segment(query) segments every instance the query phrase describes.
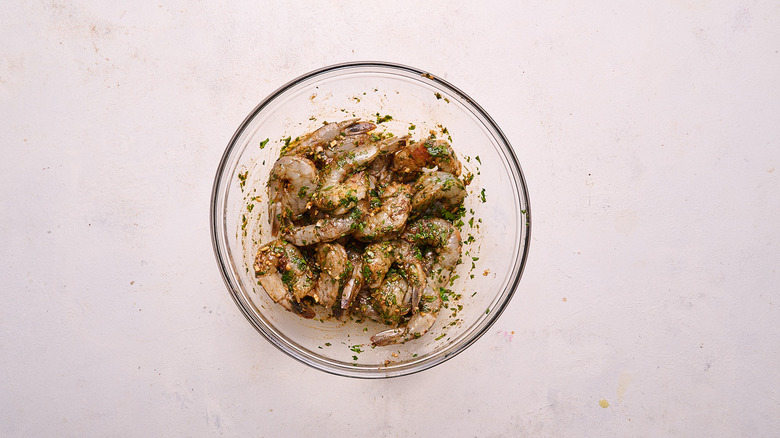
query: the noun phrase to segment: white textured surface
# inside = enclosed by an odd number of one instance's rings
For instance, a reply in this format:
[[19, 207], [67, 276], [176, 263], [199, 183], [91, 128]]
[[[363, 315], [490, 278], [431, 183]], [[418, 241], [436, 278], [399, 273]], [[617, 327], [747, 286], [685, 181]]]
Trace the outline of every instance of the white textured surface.
[[[780, 431], [780, 273], [780, 5], [770, 1], [704, 1], [531, 4], [523, 2], [321, 2], [319, 8], [299, 2], [170, 2], [141, 5], [62, 1], [11, 2], [0, 8], [0, 240], [0, 433], [4, 436], [311, 436], [327, 432], [371, 436], [767, 436]], [[208, 232], [209, 195], [217, 162], [234, 129], [262, 98], [291, 78], [331, 63], [371, 59], [399, 62], [429, 70], [463, 89], [493, 115], [517, 150], [529, 184], [534, 217], [530, 260], [516, 297], [494, 327], [470, 349], [439, 367], [416, 375], [384, 381], [361, 381], [326, 375], [284, 356], [252, 329], [231, 301], [216, 267]]]

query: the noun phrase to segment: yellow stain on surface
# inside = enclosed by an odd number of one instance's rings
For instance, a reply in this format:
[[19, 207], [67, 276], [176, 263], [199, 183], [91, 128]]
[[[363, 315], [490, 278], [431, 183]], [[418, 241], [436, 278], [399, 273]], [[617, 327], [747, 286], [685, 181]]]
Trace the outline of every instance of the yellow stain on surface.
[[607, 400], [603, 399], [602, 398], [599, 402], [599, 404], [602, 408], [606, 408], [609, 407], [609, 404]]

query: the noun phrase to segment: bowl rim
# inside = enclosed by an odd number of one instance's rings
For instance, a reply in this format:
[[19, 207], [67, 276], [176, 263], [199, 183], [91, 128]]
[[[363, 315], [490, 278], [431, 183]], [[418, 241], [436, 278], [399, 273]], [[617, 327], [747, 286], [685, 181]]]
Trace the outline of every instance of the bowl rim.
[[[305, 73], [282, 85], [262, 100], [243, 120], [229, 141], [218, 164], [210, 198], [209, 217], [212, 246], [221, 275], [230, 295], [244, 316], [257, 331], [273, 345], [290, 357], [311, 367], [327, 373], [344, 377], [367, 379], [391, 378], [414, 374], [429, 369], [446, 361], [464, 351], [486, 333], [498, 319], [514, 296], [527, 263], [531, 239], [532, 224], [530, 199], [524, 173], [510, 142], [493, 118], [477, 103], [464, 92], [447, 81], [424, 70], [402, 64], [382, 61], [354, 61], [329, 65]], [[491, 316], [484, 327], [475, 333], [456, 349], [445, 354], [409, 364], [410, 367], [401, 367], [395, 370], [378, 368], [331, 368], [332, 364], [327, 361], [307, 361], [278, 340], [263, 327], [258, 326], [252, 317], [252, 311], [240, 300], [233, 284], [229, 270], [223, 257], [223, 250], [227, 250], [220, 241], [217, 224], [219, 223], [217, 208], [223, 174], [228, 166], [228, 160], [240, 136], [254, 117], [279, 96], [302, 82], [333, 71], [366, 67], [376, 67], [402, 71], [425, 77], [439, 87], [443, 87], [471, 105], [495, 132], [507, 156], [507, 161], [515, 167], [519, 182], [519, 194], [525, 204], [525, 244], [519, 260], [519, 269], [513, 281], [509, 284], [507, 297], [491, 310]]]

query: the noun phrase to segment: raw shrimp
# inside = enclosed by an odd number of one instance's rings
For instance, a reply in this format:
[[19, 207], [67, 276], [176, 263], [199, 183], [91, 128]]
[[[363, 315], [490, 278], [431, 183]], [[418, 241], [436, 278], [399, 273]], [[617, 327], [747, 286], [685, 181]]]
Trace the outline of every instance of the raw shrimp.
[[370, 209], [373, 202], [369, 201], [353, 234], [358, 240], [370, 242], [383, 238], [402, 229], [408, 218], [411, 208], [411, 190], [408, 185], [399, 183], [391, 183], [382, 190], [382, 194], [377, 200], [379, 207], [375, 209]]
[[316, 188], [317, 169], [311, 161], [303, 157], [295, 156], [283, 156], [276, 161], [271, 171], [268, 183], [269, 207], [269, 220], [271, 224], [272, 236], [276, 236], [282, 222], [296, 219], [305, 212], [312, 195]]
[[391, 242], [387, 241], [369, 245], [365, 249], [363, 257], [363, 274], [370, 289], [380, 287], [393, 262], [399, 267], [408, 282], [411, 289], [411, 295], [412, 311], [416, 311], [426, 282], [426, 275], [421, 262], [417, 257], [419, 250], [411, 244], [403, 240], [396, 240]]
[[[358, 202], [366, 197], [369, 183], [365, 174], [363, 171], [348, 176], [344, 182], [329, 186], [319, 191], [314, 199], [314, 203], [322, 210], [328, 210], [333, 214], [338, 215], [346, 213], [356, 206]], [[328, 204], [328, 209], [322, 209], [323, 202]]]
[[372, 291], [372, 297], [374, 298], [375, 308], [385, 322], [394, 325], [399, 323], [402, 317], [408, 313], [411, 309], [411, 295], [409, 285], [402, 275], [395, 271], [391, 271], [385, 277], [380, 286]]
[[433, 138], [429, 138], [424, 141], [412, 143], [399, 151], [395, 155], [392, 169], [404, 180], [414, 179], [425, 167], [430, 169], [437, 168], [441, 171], [450, 173], [459, 176], [461, 172], [462, 166], [450, 144], [446, 141]]
[[363, 275], [366, 286], [370, 288], [376, 288], [380, 286], [383, 280], [385, 275], [394, 261], [395, 257], [394, 252], [393, 243], [386, 241], [368, 245], [363, 252]]
[[349, 272], [349, 263], [347, 253], [345, 249], [341, 244], [335, 243], [319, 243], [316, 249], [316, 260], [320, 267], [320, 273], [315, 287], [313, 296], [318, 303], [327, 308], [331, 307], [336, 303], [339, 292]]
[[446, 209], [453, 209], [460, 205], [463, 201], [466, 195], [465, 187], [462, 182], [451, 173], [439, 171], [424, 172], [418, 179], [413, 186], [415, 192], [412, 198], [412, 216], [416, 216], [423, 212], [434, 202], [439, 202]]
[[371, 140], [371, 131], [375, 129], [376, 125], [371, 122], [358, 122], [344, 129], [343, 136], [333, 141], [323, 149], [322, 154], [328, 158], [333, 158], [338, 155], [352, 150], [361, 145], [366, 143]]
[[436, 290], [447, 285], [451, 274], [459, 260], [462, 246], [462, 242], [459, 230], [446, 220], [438, 218], [428, 218], [418, 220], [408, 225], [400, 237], [411, 243], [429, 245], [436, 254], [428, 277], [433, 281], [433, 286]]
[[425, 334], [436, 321], [437, 314], [441, 306], [441, 299], [438, 292], [433, 289], [430, 285], [426, 285], [423, 292], [421, 309], [417, 313], [413, 314], [405, 326], [387, 330], [374, 334], [371, 338], [372, 343], [377, 346], [383, 346], [405, 342], [409, 340], [418, 338]]
[[260, 248], [256, 257], [254, 265], [255, 274], [260, 283], [272, 299], [288, 310], [298, 313], [307, 318], [313, 318], [315, 313], [300, 302], [303, 297], [309, 296], [314, 285], [314, 276], [306, 261], [297, 247], [281, 240], [275, 240]]
[[379, 155], [392, 153], [404, 146], [408, 136], [402, 137], [393, 137], [376, 142], [370, 142], [357, 147], [350, 151], [334, 157], [333, 161], [324, 168], [320, 174], [320, 179], [317, 192], [313, 198], [314, 204], [320, 209], [326, 211], [332, 211], [336, 214], [342, 214], [356, 206], [357, 202], [365, 197], [366, 186], [357, 184], [351, 181], [347, 181], [354, 172], [370, 163]]
[[296, 139], [283, 147], [281, 153], [282, 156], [292, 155], [303, 156], [311, 156], [317, 149], [322, 147], [333, 140], [346, 129], [355, 124], [359, 119], [355, 118], [339, 122], [333, 123], [329, 123], [310, 133]]
[[297, 246], [304, 246], [322, 242], [329, 242], [352, 233], [356, 222], [356, 215], [349, 214], [347, 215], [330, 217], [317, 220], [314, 224], [304, 225], [296, 227], [291, 227], [282, 231], [282, 234], [288, 241]]

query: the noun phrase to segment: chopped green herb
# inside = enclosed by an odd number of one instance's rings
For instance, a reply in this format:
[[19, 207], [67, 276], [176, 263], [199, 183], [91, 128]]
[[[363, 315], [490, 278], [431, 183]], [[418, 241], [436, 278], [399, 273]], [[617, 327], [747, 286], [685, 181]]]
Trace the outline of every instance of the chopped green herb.
[[245, 185], [248, 175], [248, 171], [244, 171], [246, 172], [240, 173], [238, 174], [239, 182], [240, 182], [240, 186], [242, 190], [242, 192]]
[[381, 123], [383, 123], [389, 121], [393, 119], [393, 117], [389, 115], [381, 116], [380, 117], [380, 113], [376, 113], [376, 119], [378, 124]]

